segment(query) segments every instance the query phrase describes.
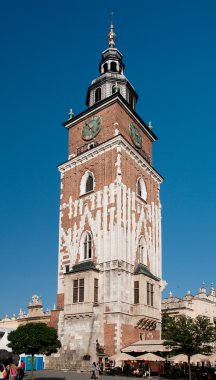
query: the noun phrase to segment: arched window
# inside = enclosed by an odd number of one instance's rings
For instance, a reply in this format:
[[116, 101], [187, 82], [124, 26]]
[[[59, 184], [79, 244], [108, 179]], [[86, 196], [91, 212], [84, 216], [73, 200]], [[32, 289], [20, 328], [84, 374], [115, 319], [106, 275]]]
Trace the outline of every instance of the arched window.
[[94, 183], [92, 174], [89, 174], [89, 175], [86, 181], [86, 193], [91, 192], [89, 191], [93, 191], [93, 185]]
[[80, 185], [80, 194], [81, 196], [94, 190], [95, 182], [93, 173], [89, 171], [86, 171], [81, 180]]
[[145, 184], [142, 178], [139, 178], [137, 181], [137, 187], [136, 191], [138, 196], [144, 200], [146, 201], [147, 199], [147, 193]]
[[140, 263], [144, 263], [145, 265], [144, 250], [145, 246], [144, 245], [144, 238], [142, 235], [139, 240], [138, 249], [139, 259]]
[[92, 238], [89, 232], [87, 232], [84, 234], [83, 241], [83, 259], [86, 260], [93, 258], [92, 257]]
[[99, 102], [97, 101], [101, 100], [101, 88], [100, 87], [96, 89], [95, 94], [95, 102]]
[[103, 67], [104, 71], [105, 74], [108, 70], [108, 64], [106, 62]]
[[138, 180], [137, 185], [137, 195], [141, 197], [142, 195], [141, 185], [140, 180]]
[[117, 71], [117, 67], [116, 62], [111, 62], [111, 63], [110, 67], [111, 71], [116, 72]]

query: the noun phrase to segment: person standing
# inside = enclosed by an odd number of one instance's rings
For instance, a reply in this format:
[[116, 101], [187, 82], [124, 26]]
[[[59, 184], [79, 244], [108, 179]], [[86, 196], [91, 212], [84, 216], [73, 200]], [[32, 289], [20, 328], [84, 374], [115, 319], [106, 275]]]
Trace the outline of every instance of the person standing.
[[92, 375], [91, 374], [91, 379], [96, 379], [96, 364], [94, 361], [91, 367]]
[[11, 364], [10, 369], [9, 379], [12, 380], [17, 380], [17, 369], [15, 364]]
[[94, 377], [98, 380], [99, 380], [100, 368], [99, 363], [96, 364], [95, 375], [97, 377]]
[[25, 364], [23, 360], [22, 359], [19, 367], [19, 380], [22, 380], [24, 376], [25, 372]]

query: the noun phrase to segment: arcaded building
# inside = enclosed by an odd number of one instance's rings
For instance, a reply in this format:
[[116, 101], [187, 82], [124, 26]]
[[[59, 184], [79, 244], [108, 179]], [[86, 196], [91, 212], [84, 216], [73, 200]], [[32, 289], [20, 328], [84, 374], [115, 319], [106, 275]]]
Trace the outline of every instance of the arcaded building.
[[63, 346], [55, 357], [50, 359], [50, 365], [63, 368], [72, 368], [85, 365], [85, 360], [95, 360], [99, 357], [112, 355], [139, 339], [154, 340], [160, 339], [161, 325], [161, 293], [163, 289], [162, 275], [160, 186], [163, 178], [153, 166], [152, 147], [157, 138], [152, 129], [151, 124], [147, 125], [136, 111], [137, 93], [124, 74], [125, 68], [120, 51], [115, 47], [115, 34], [111, 23], [108, 39], [108, 48], [103, 52], [99, 67], [99, 75], [88, 88], [86, 101], [87, 109], [75, 116], [70, 111], [69, 118], [64, 125], [68, 132], [68, 160], [59, 166], [61, 181], [59, 239], [58, 282], [58, 301], [57, 310], [52, 314], [51, 321], [58, 323], [58, 333]]

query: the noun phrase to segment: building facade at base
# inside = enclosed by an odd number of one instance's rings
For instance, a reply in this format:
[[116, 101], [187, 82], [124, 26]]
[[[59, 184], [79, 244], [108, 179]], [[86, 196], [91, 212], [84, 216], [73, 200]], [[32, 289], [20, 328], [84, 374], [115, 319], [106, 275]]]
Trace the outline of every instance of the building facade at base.
[[[19, 326], [24, 325], [30, 323], [45, 323], [49, 326], [51, 326], [51, 311], [48, 308], [45, 312], [43, 309], [42, 298], [35, 294], [31, 298], [28, 304], [28, 311], [26, 314], [21, 308], [17, 317], [15, 313], [11, 318], [6, 315], [4, 318], [0, 319], [0, 349], [4, 349], [8, 351], [12, 351], [7, 345], [8, 343], [7, 336], [10, 331], [16, 330]], [[55, 315], [55, 310], [52, 310], [52, 314]]]
[[102, 54], [99, 77], [92, 81], [88, 89], [86, 103], [88, 109], [74, 117], [71, 110], [68, 120], [64, 124], [69, 134], [69, 145], [68, 160], [59, 166], [61, 178], [58, 281], [58, 298], [57, 309], [50, 319], [56, 321], [62, 346], [59, 353], [50, 358], [47, 366], [67, 368], [85, 367], [85, 360], [94, 360], [117, 353], [123, 348], [140, 339], [160, 339], [161, 311], [161, 294], [164, 284], [161, 271], [161, 207], [159, 195], [162, 176], [152, 167], [152, 144], [158, 138], [135, 111], [138, 95], [124, 74], [124, 66], [121, 53], [115, 46], [115, 34], [112, 23], [108, 37], [109, 46]]

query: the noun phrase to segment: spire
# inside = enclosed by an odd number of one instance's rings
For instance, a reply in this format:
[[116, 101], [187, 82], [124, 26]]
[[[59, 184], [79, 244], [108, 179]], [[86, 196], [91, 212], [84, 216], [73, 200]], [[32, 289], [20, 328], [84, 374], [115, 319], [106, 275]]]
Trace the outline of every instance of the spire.
[[86, 105], [90, 107], [116, 93], [119, 93], [129, 104], [131, 108], [135, 110], [138, 97], [138, 95], [133, 87], [125, 76], [124, 71], [125, 66], [122, 60], [122, 55], [119, 50], [115, 46], [115, 39], [116, 35], [114, 29], [113, 21], [111, 20], [110, 26], [110, 30], [108, 34], [108, 46], [105, 51], [102, 52], [102, 58], [99, 65], [99, 71], [100, 75], [90, 83], [92, 84], [88, 88], [86, 101]]
[[214, 284], [212, 281], [210, 290], [209, 295], [215, 297], [215, 293]]
[[109, 47], [114, 48], [115, 44], [115, 40], [116, 34], [114, 32], [114, 26], [112, 21], [111, 20], [110, 28], [110, 32], [108, 34], [108, 41]]

